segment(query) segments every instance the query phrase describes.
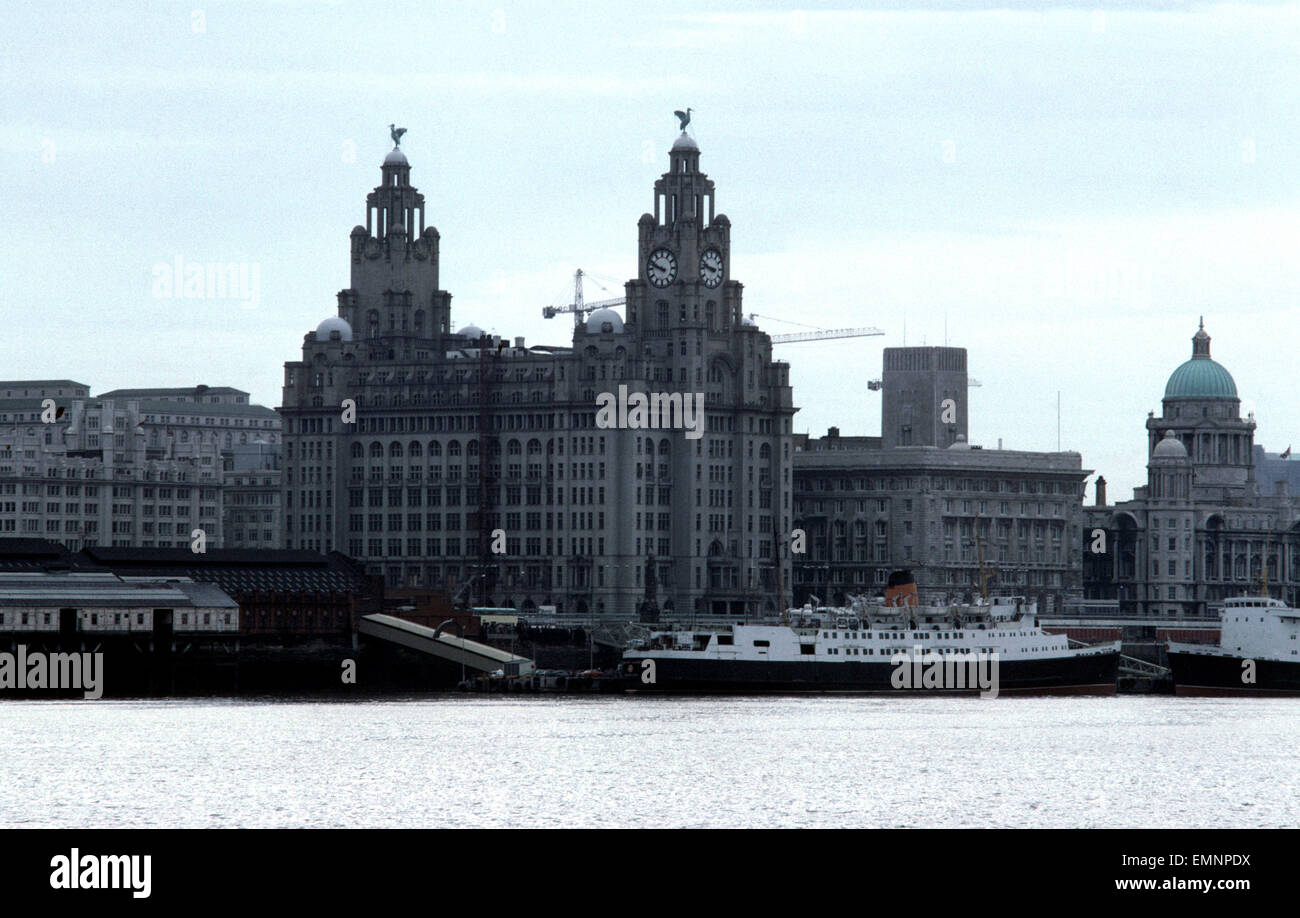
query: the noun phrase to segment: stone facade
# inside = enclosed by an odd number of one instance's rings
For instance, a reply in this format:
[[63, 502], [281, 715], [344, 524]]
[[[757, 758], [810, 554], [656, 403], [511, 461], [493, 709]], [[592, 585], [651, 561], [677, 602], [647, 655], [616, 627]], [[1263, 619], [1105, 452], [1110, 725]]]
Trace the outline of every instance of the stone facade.
[[[626, 283], [626, 319], [605, 308], [578, 322], [567, 346], [525, 346], [524, 341], [492, 338], [470, 323], [451, 333], [450, 294], [439, 288], [438, 232], [425, 224], [424, 199], [410, 184], [410, 165], [396, 148], [384, 159], [380, 184], [367, 198], [367, 222], [352, 231], [352, 284], [338, 295], [338, 312], [305, 337], [301, 359], [285, 365], [284, 547], [345, 551], [395, 587], [447, 589], [455, 598], [528, 611], [549, 604], [564, 612], [632, 616], [645, 598], [666, 610], [729, 613], [776, 611], [776, 580], [789, 580], [789, 558], [775, 562], [777, 533], [790, 531], [791, 396], [787, 365], [772, 360], [770, 338], [742, 316], [740, 283], [730, 276], [730, 221], [715, 212], [713, 183], [699, 169], [699, 148], [684, 133], [671, 148], [669, 170], [654, 185], [654, 210], [638, 221], [638, 276]], [[702, 400], [702, 434], [696, 439], [679, 415], [660, 417], [664, 427], [608, 426], [598, 407], [607, 394], [625, 402], [638, 394]]]
[[823, 438], [799, 437], [795, 457], [795, 525], [806, 536], [806, 554], [796, 554], [793, 597], [797, 605], [813, 599], [840, 605], [851, 594], [880, 594], [891, 571], [910, 567], [925, 601], [968, 600], [982, 590], [1030, 595], [1044, 611], [1057, 611], [1080, 591], [1079, 537], [1083, 484], [1088, 474], [1079, 454], [984, 449], [966, 442], [966, 351], [961, 348], [885, 348], [883, 376], [882, 437], [842, 437], [835, 427]]
[[911, 446], [933, 446], [945, 448], [968, 438], [967, 415], [968, 384], [965, 349], [952, 347], [898, 347], [884, 349], [882, 381], [882, 438], [884, 447]]
[[1059, 611], [1066, 599], [1080, 592], [1079, 533], [1083, 482], [1088, 475], [1077, 452], [1050, 453], [984, 449], [959, 442], [954, 448], [842, 446], [836, 436], [805, 441], [795, 455], [795, 526], [805, 530], [807, 553], [796, 556], [794, 598], [797, 605], [816, 598], [836, 605], [852, 594], [874, 595], [883, 591], [889, 572], [910, 567], [925, 601], [965, 600], [979, 594], [982, 572], [990, 592], [1023, 594], [1036, 599], [1044, 611]]
[[[1084, 577], [1086, 598], [1117, 600], [1122, 614], [1138, 617], [1175, 618], [1213, 617], [1216, 604], [1228, 597], [1257, 592], [1267, 584], [1272, 594], [1294, 605], [1300, 598], [1300, 507], [1285, 484], [1290, 476], [1286, 459], [1267, 459], [1254, 444], [1255, 418], [1241, 418], [1236, 386], [1229, 372], [1210, 357], [1210, 338], [1202, 325], [1193, 338], [1193, 354], [1169, 377], [1159, 418], [1151, 413], [1146, 421], [1148, 452], [1148, 484], [1135, 490], [1133, 499], [1107, 506], [1102, 488], [1096, 506], [1085, 508]], [[1256, 462], [1263, 460], [1267, 469], [1265, 489], [1257, 483]]]
[[[207, 547], [222, 547], [226, 537], [222, 516], [223, 466], [241, 443], [260, 442], [266, 449], [278, 449], [279, 417], [269, 408], [248, 404], [248, 393], [227, 388], [117, 390], [92, 398], [86, 385], [67, 380], [0, 382], [0, 536], [41, 537], [56, 540], [74, 549], [89, 545], [161, 547], [190, 547], [194, 529], [202, 529]], [[273, 489], [278, 503], [278, 481]]]

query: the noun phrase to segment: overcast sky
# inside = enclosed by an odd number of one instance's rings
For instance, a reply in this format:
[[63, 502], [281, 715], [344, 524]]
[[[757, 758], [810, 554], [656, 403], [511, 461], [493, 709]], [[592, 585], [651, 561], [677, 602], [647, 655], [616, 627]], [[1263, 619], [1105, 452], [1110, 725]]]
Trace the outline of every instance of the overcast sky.
[[[993, 447], [1055, 450], [1061, 391], [1061, 444], [1108, 478], [1114, 500], [1145, 478], [1145, 421], [1172, 370], [1187, 357], [1200, 314], [1269, 450], [1300, 444], [1296, 399], [1300, 220], [1300, 5], [883, 3], [854, 10], [701, 3], [188, 2], [8, 5], [0, 38], [0, 289], [3, 378], [76, 378], [98, 392], [121, 386], [234, 385], [278, 406], [282, 369], [349, 282], [348, 237], [378, 176], [392, 121], [409, 129], [402, 145], [442, 240], [442, 285], [452, 293], [453, 320], [537, 343], [568, 344], [571, 321], [540, 318], [580, 266], [604, 278], [611, 297], [635, 271], [637, 227], [677, 129], [672, 110], [692, 105], [702, 167], [717, 183], [717, 206], [732, 219], [733, 275], [765, 331], [874, 324], [886, 336], [780, 346], [791, 365], [799, 431], [878, 434], [880, 394], [868, 391], [886, 345], [947, 343], [969, 348], [972, 441]], [[241, 262], [258, 281], [257, 301], [156, 297], [155, 266]]]

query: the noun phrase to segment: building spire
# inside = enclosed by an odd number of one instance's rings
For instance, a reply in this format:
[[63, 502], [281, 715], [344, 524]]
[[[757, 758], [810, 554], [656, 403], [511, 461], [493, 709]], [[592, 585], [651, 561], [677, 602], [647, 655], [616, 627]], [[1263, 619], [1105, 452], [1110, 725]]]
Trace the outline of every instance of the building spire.
[[1205, 332], [1204, 328], [1203, 315], [1197, 332], [1193, 337], [1192, 341], [1193, 345], [1193, 351], [1192, 355], [1193, 359], [1210, 359], [1210, 336]]

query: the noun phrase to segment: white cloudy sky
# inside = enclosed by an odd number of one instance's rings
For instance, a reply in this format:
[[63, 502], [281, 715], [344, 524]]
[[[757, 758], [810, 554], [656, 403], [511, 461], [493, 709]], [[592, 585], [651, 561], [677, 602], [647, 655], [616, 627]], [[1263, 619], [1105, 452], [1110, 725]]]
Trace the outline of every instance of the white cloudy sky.
[[[233, 384], [276, 406], [282, 367], [348, 283], [348, 236], [378, 175], [390, 120], [409, 128], [404, 145], [442, 240], [442, 284], [453, 293], [453, 318], [536, 343], [566, 343], [568, 321], [541, 319], [540, 307], [557, 300], [576, 266], [618, 281], [635, 273], [636, 228], [676, 130], [672, 110], [692, 105], [703, 164], [733, 225], [733, 276], [745, 283], [746, 311], [826, 327], [878, 325], [887, 336], [787, 346], [801, 430], [878, 433], [880, 395], [867, 391], [886, 345], [950, 342], [970, 349], [973, 441], [1022, 449], [1055, 449], [1057, 391], [1062, 392], [1061, 442], [1110, 479], [1114, 499], [1144, 477], [1144, 419], [1189, 348], [1200, 313], [1271, 450], [1300, 442], [1294, 355], [1300, 324], [1296, 243], [1300, 238], [1300, 6], [1294, 3], [1227, 4], [877, 3], [850, 10], [700, 2], [444, 3], [214, 2], [9, 5], [0, 37], [0, 300], [7, 330], [0, 347], [4, 378], [71, 377], [94, 387]], [[152, 269], [179, 257], [196, 263], [245, 262], [259, 271], [259, 302], [154, 298]], [[769, 332], [800, 330], [765, 317]]]

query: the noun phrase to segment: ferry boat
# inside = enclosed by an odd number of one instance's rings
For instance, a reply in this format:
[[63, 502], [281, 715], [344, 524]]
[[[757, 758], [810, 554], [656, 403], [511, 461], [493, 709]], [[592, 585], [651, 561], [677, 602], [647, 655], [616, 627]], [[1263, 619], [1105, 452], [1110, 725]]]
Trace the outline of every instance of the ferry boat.
[[1220, 641], [1218, 646], [1171, 642], [1167, 644], [1167, 654], [1177, 695], [1300, 695], [1300, 611], [1266, 595], [1227, 598], [1222, 606]]
[[[883, 603], [857, 600], [850, 607], [794, 610], [793, 619], [783, 623], [723, 625], [712, 629], [659, 630], [623, 651], [623, 672], [635, 692], [839, 692], [899, 694], [1115, 694], [1120, 656], [1120, 642], [1073, 648], [1065, 635], [1046, 634], [1037, 623], [1037, 606], [1021, 597], [998, 597], [976, 604], [920, 605], [911, 572], [898, 571], [890, 577]], [[993, 674], [992, 692], [985, 677]]]

